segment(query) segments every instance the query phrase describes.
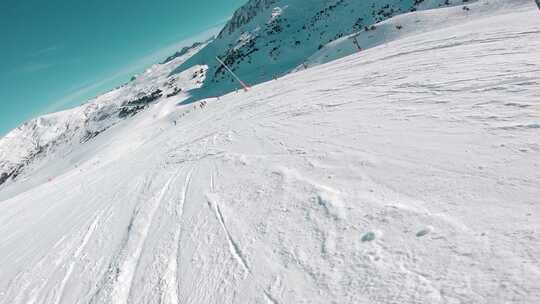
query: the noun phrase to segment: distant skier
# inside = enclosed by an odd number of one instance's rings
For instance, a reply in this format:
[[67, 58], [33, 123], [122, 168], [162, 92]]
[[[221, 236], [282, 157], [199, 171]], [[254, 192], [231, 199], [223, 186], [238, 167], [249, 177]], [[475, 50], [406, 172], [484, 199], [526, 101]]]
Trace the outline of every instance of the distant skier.
[[536, 0], [536, 3], [539, 9], [540, 9], [540, 0]]

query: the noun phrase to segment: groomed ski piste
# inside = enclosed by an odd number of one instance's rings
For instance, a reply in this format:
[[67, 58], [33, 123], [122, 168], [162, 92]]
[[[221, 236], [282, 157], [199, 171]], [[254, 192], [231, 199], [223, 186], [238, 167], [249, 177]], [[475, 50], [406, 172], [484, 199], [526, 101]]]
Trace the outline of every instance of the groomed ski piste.
[[[406, 34], [358, 53], [316, 66], [327, 55], [315, 56], [311, 67], [253, 87], [248, 93], [241, 91], [187, 105], [178, 105], [187, 94], [164, 99], [129, 119], [121, 121], [89, 141], [49, 155], [43, 163], [0, 188], [0, 304], [36, 303], [431, 303], [540, 303], [540, 62], [540, 12], [533, 1], [483, 1], [470, 5], [471, 18], [454, 17], [456, 7], [399, 16], [400, 23], [427, 20], [424, 14], [447, 15], [447, 25]], [[320, 54], [334, 54], [326, 47]]]

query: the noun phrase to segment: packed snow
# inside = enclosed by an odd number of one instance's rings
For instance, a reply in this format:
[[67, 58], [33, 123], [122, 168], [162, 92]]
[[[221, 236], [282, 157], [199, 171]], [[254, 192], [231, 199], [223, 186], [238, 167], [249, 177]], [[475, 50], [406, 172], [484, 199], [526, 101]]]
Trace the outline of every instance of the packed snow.
[[[97, 136], [51, 151], [0, 187], [0, 303], [371, 303], [540, 303], [540, 12], [533, 1], [489, 1], [481, 1], [469, 19], [449, 7], [436, 12], [418, 12], [396, 18], [428, 20], [430, 14], [460, 20], [435, 28], [412, 32], [340, 59], [305, 69], [253, 87], [249, 92], [241, 91], [180, 106], [189, 95], [163, 97], [145, 106], [144, 110], [116, 122]], [[161, 77], [135, 80], [153, 92], [175, 67], [168, 64], [154, 67], [149, 73]], [[203, 65], [186, 74], [185, 82], [196, 89], [205, 78]]]

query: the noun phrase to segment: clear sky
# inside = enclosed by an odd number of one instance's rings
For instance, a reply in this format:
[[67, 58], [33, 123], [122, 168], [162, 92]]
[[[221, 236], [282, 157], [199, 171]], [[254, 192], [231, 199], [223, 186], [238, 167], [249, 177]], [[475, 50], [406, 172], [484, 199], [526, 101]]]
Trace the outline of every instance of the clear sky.
[[233, 12], [248, 0], [159, 0], [155, 1], [141, 0], [0, 0], [0, 137], [26, 120], [41, 114], [56, 111], [77, 105], [128, 80], [132, 75], [157, 62], [194, 40], [206, 38], [219, 29]]

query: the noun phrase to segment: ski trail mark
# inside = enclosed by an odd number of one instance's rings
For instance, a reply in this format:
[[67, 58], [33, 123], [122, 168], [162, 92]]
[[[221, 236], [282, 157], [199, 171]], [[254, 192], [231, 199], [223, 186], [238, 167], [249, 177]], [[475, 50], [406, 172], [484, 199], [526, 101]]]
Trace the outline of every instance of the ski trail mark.
[[78, 246], [75, 252], [69, 265], [65, 275], [60, 285], [56, 298], [54, 302], [57, 304], [61, 302], [64, 293], [65, 287], [68, 281], [71, 276], [75, 266], [76, 261], [80, 256], [82, 252], [88, 243], [97, 226], [103, 212], [100, 212], [95, 218], [84, 235], [82, 243]]
[[264, 291], [264, 295], [266, 299], [269, 304], [279, 304], [277, 300], [272, 297], [267, 291]]
[[175, 231], [173, 243], [173, 250], [168, 260], [168, 264], [164, 275], [165, 293], [161, 297], [161, 303], [167, 303], [178, 304], [178, 273], [177, 275], [178, 267], [178, 255], [180, 235], [181, 230], [180, 223], [183, 215], [187, 194], [191, 181], [193, 170], [192, 168], [186, 176], [183, 186], [179, 203], [176, 205], [175, 212], [175, 218], [179, 225]]
[[211, 176], [210, 185], [210, 189], [212, 193], [215, 193], [216, 187], [216, 179], [218, 172], [218, 168], [216, 164], [213, 165], [214, 168], [212, 169]]
[[133, 232], [127, 242], [126, 248], [134, 248], [128, 251], [124, 260], [118, 268], [119, 273], [113, 288], [111, 300], [112, 303], [123, 304], [127, 304], [128, 302], [130, 292], [137, 265], [141, 255], [145, 241], [149, 231], [155, 214], [170, 184], [174, 178], [170, 178], [160, 192], [158, 196], [150, 207], [150, 210], [146, 213], [140, 212], [140, 216], [132, 222], [132, 232]]
[[215, 183], [214, 179], [214, 175], [213, 171], [211, 175], [210, 178], [211, 176], [210, 184], [210, 188], [213, 193], [215, 190]]
[[218, 204], [215, 204], [215, 211], [227, 237], [229, 245], [230, 250], [243, 267], [246, 272], [249, 272], [249, 268], [245, 259], [238, 245], [233, 239], [225, 225], [224, 218], [222, 214]]
[[216, 217], [220, 223], [221, 226], [225, 233], [228, 242], [229, 250], [231, 254], [242, 267], [246, 273], [250, 273], [250, 269], [249, 269], [247, 261], [245, 259], [243, 254], [238, 245], [234, 240], [226, 227], [224, 218], [222, 213], [216, 200], [215, 202], [213, 196], [207, 195], [208, 202], [210, 207], [212, 208], [214, 212]]

